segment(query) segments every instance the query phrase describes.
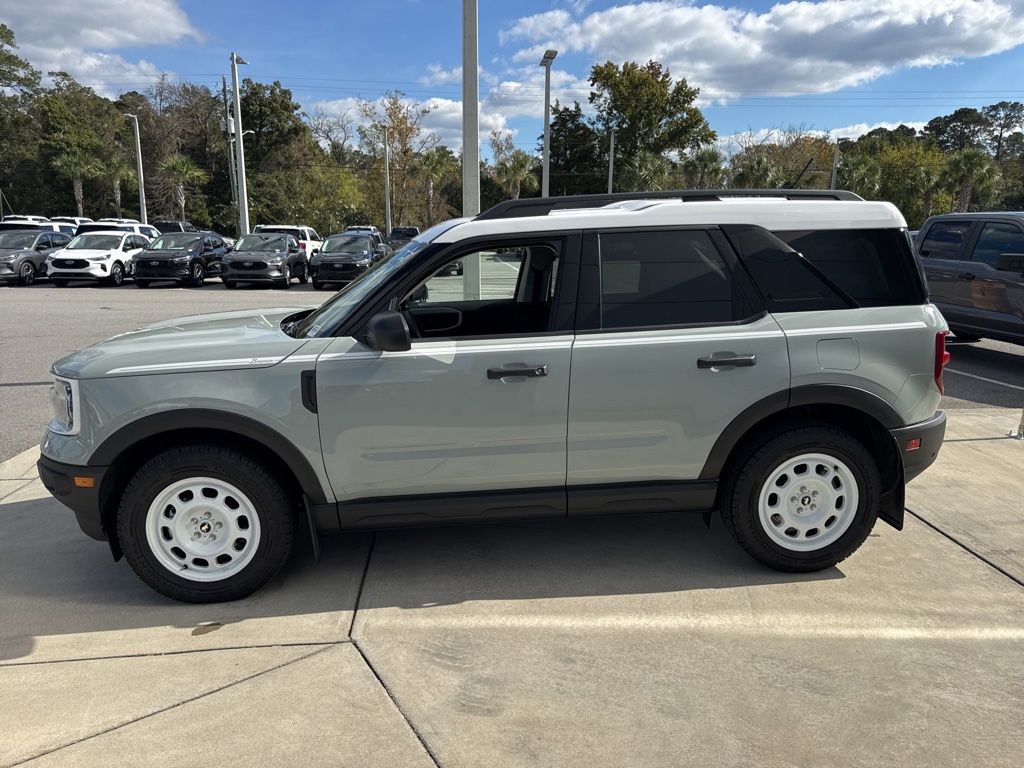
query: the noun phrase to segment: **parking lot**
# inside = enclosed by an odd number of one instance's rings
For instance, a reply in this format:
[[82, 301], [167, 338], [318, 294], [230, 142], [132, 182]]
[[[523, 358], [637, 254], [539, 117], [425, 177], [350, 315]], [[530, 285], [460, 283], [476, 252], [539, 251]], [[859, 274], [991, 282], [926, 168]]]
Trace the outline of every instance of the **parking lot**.
[[329, 296], [308, 287], [226, 291], [215, 281], [202, 289], [54, 288], [44, 281], [30, 288], [0, 290], [0, 758], [0, 765], [231, 765], [560, 766], [820, 766], [1017, 765], [1024, 750], [1024, 472], [1024, 441], [1011, 440], [1024, 405], [1024, 348], [992, 342], [953, 345], [947, 380], [948, 438], [938, 463], [908, 487], [906, 530], [900, 533], [880, 523], [860, 551], [836, 568], [804, 576], [769, 571], [746, 557], [715, 520], [707, 531], [699, 515], [667, 514], [365, 533], [324, 539], [319, 563], [304, 541], [281, 576], [250, 599], [228, 605], [184, 606], [159, 597], [78, 530], [71, 513], [49, 497], [34, 476], [34, 452], [49, 414], [45, 391], [51, 361], [96, 340], [168, 317], [238, 308], [316, 305]]

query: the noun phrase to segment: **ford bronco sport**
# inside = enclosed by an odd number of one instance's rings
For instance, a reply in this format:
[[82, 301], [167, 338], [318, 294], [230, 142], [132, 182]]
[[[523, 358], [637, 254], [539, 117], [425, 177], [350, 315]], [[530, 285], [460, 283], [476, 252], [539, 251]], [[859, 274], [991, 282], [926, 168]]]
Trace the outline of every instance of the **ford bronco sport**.
[[[784, 190], [623, 194], [509, 201], [471, 219], [452, 220], [422, 233], [318, 308], [231, 312], [175, 319], [115, 337], [54, 363], [53, 418], [43, 439], [39, 470], [46, 487], [75, 513], [83, 531], [125, 557], [141, 578], [164, 595], [195, 602], [237, 599], [257, 590], [284, 564], [299, 531], [337, 531], [435, 523], [687, 510], [717, 512], [740, 545], [760, 562], [785, 571], [812, 571], [833, 566], [859, 548], [878, 518], [901, 529], [905, 484], [934, 461], [945, 433], [940, 401], [947, 325], [930, 302], [900, 214], [890, 203], [866, 202], [849, 193]], [[443, 268], [459, 259], [466, 265], [460, 276]]]

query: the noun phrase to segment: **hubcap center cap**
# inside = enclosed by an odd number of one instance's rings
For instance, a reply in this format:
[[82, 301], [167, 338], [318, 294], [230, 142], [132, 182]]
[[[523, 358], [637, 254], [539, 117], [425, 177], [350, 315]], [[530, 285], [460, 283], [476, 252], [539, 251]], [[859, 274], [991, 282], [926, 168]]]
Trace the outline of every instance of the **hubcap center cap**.
[[805, 495], [801, 497], [800, 502], [801, 506], [808, 506], [812, 503], [812, 499], [810, 495]]
[[203, 521], [199, 526], [199, 531], [203, 534], [207, 534], [212, 531], [212, 527], [209, 522]]

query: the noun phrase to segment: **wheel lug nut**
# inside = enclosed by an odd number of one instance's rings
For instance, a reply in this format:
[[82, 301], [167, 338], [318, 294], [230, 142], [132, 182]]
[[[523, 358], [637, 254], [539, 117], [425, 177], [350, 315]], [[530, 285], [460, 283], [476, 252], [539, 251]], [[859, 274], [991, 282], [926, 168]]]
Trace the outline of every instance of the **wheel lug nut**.
[[212, 534], [212, 532], [209, 537], [210, 541], [215, 541], [217, 537], [216, 534]]
[[200, 538], [200, 534], [197, 532], [196, 532], [192, 534], [192, 540], [197, 540]]
[[812, 497], [816, 497], [815, 498], [819, 496], [819, 492], [817, 491], [812, 491]]
[[797, 498], [798, 497], [794, 496], [790, 498], [791, 503], [795, 503], [794, 504], [797, 502]]
[[192, 525], [196, 525], [198, 522], [197, 518], [193, 517], [189, 520]]
[[217, 522], [215, 523], [215, 527], [218, 531], [219, 530], [223, 528], [223, 523], [219, 522]]
[[208, 511], [203, 514], [203, 518], [206, 519], [210, 519], [212, 515], [210, 515], [212, 514]]

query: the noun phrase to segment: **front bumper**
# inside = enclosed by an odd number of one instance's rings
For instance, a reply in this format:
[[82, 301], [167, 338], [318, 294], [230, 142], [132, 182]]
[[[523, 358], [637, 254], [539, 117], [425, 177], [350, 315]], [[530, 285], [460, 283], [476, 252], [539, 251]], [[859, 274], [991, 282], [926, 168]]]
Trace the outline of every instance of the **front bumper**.
[[183, 281], [190, 278], [190, 265], [187, 261], [179, 264], [171, 262], [163, 262], [155, 266], [144, 260], [135, 262], [133, 275], [136, 279], [169, 280]]
[[371, 265], [361, 265], [349, 262], [334, 263], [330, 262], [321, 262], [316, 264], [310, 263], [309, 272], [312, 278], [325, 283], [346, 283], [354, 280], [368, 270]]
[[[904, 482], [908, 482], [926, 470], [936, 459], [943, 442], [946, 426], [946, 417], [943, 411], [938, 411], [931, 419], [906, 427], [891, 430], [901, 457], [904, 471]], [[908, 447], [912, 441], [920, 440], [919, 447]]]
[[[91, 538], [101, 541], [108, 541], [108, 534], [103, 530], [100, 496], [103, 479], [108, 468], [67, 464], [55, 461], [45, 456], [41, 456], [37, 463], [37, 469], [42, 483], [55, 498], [74, 512], [80, 529]], [[76, 477], [81, 484], [87, 484], [90, 478], [92, 487], [86, 487], [76, 484]]]
[[283, 265], [272, 266], [261, 269], [253, 269], [235, 268], [230, 266], [221, 266], [220, 274], [221, 280], [241, 282], [254, 282], [281, 281], [283, 278]]
[[[93, 281], [105, 279], [109, 277], [109, 270], [105, 263], [96, 263], [83, 268], [63, 268], [55, 264], [51, 264], [47, 270], [47, 276], [51, 279], [82, 280], [88, 280]], [[129, 269], [126, 266], [126, 275]]]

